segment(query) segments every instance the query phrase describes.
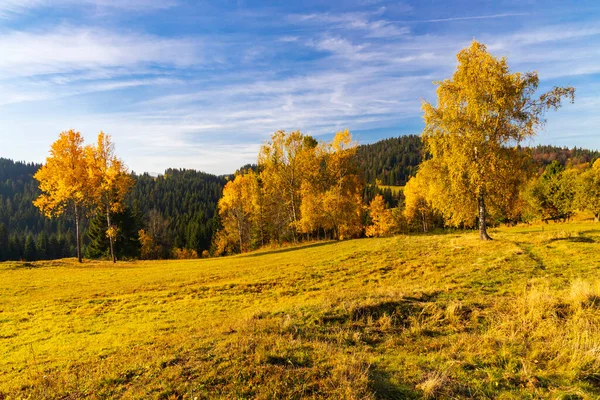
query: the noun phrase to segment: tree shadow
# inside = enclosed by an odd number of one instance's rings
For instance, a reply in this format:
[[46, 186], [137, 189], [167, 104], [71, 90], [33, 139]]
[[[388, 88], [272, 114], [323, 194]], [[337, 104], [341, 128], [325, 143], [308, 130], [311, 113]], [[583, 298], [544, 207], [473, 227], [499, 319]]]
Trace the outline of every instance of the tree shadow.
[[373, 366], [370, 371], [369, 376], [369, 387], [374, 393], [376, 399], [389, 400], [418, 399], [422, 397], [419, 393], [407, 385], [399, 384], [392, 381], [391, 376], [388, 372], [375, 366]]
[[596, 235], [600, 234], [600, 229], [587, 229], [589, 230], [580, 231], [581, 236], [582, 235], [589, 234], [596, 234]]
[[243, 257], [255, 257], [272, 254], [277, 254], [284, 253], [313, 248], [325, 246], [334, 244], [340, 242], [336, 241], [325, 241], [327, 242], [322, 242], [304, 245], [301, 245], [271, 250], [261, 251], [240, 255]]
[[40, 268], [40, 264], [35, 264], [31, 262], [12, 262], [12, 269], [16, 270], [17, 269], [33, 269]]
[[546, 269], [546, 265], [541, 257], [537, 256], [533, 251], [533, 245], [528, 244], [523, 242], [511, 242], [513, 243], [525, 254], [533, 261], [535, 262], [537, 268], [544, 270]]
[[556, 238], [550, 239], [550, 242], [559, 241], [566, 241], [576, 243], [595, 243], [595, 240], [591, 238], [583, 236], [579, 236], [575, 237], [561, 238]]

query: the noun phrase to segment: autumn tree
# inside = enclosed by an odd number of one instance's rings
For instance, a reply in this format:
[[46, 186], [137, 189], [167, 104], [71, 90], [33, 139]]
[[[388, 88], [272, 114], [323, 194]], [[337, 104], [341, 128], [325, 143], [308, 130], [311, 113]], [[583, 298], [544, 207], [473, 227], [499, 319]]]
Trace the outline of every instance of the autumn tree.
[[429, 232], [433, 214], [433, 208], [431, 202], [427, 199], [432, 197], [432, 193], [429, 192], [428, 181], [425, 176], [426, 170], [425, 168], [424, 170], [408, 181], [404, 188], [404, 204], [403, 213], [409, 224], [415, 223], [421, 226], [423, 232]]
[[118, 227], [111, 222], [111, 214], [116, 213], [123, 212], [125, 197], [133, 185], [133, 180], [129, 175], [127, 169], [122, 161], [115, 154], [115, 147], [110, 136], [100, 132], [98, 136], [96, 146], [86, 146], [88, 179], [90, 184], [90, 196], [93, 203], [97, 208], [97, 212], [103, 212], [106, 217], [106, 234], [109, 239], [110, 245], [110, 255], [114, 264], [116, 261], [116, 255], [114, 247], [114, 243], [118, 233]]
[[535, 213], [544, 221], [568, 220], [575, 212], [576, 204], [577, 184], [579, 180], [577, 171], [573, 169], [566, 169], [556, 161], [554, 161], [547, 166], [543, 174], [531, 183], [527, 189], [526, 196]]
[[356, 156], [357, 144], [352, 139], [351, 133], [347, 130], [337, 132], [332, 141], [327, 147], [327, 152], [325, 156], [326, 170], [326, 177], [324, 177], [328, 182], [328, 187], [323, 195], [323, 209], [325, 216], [325, 228], [332, 230], [336, 239], [341, 239], [359, 236], [363, 227], [362, 221], [363, 211], [362, 195], [363, 191], [363, 184], [359, 176], [356, 164]]
[[222, 228], [216, 242], [218, 253], [232, 252], [233, 248], [232, 245], [236, 244], [238, 252], [243, 252], [249, 250], [252, 246], [252, 239], [253, 227], [257, 225], [258, 209], [257, 197], [258, 195], [257, 177], [255, 173], [251, 171], [243, 174], [238, 174], [234, 179], [226, 184], [223, 190], [223, 196], [219, 202], [219, 215], [221, 219]]
[[365, 233], [367, 237], [380, 237], [389, 235], [392, 231], [394, 227], [394, 219], [391, 210], [387, 208], [382, 195], [378, 195], [369, 203], [369, 214], [372, 224], [366, 227], [366, 231]]
[[600, 219], [600, 159], [597, 159], [590, 168], [581, 174], [577, 197], [579, 208], [592, 212], [597, 223]]
[[281, 239], [286, 233], [290, 233], [294, 242], [296, 239], [296, 233], [299, 228], [299, 222], [301, 218], [301, 188], [308, 172], [316, 167], [310, 163], [315, 159], [311, 156], [318, 144], [315, 139], [298, 131], [289, 133], [279, 130], [272, 135], [271, 141], [262, 146], [258, 160], [260, 171], [260, 177], [263, 187], [266, 212], [277, 240]]
[[543, 115], [546, 110], [560, 108], [562, 98], [574, 99], [574, 89], [570, 87], [563, 88], [557, 87], [539, 97], [534, 96], [540, 80], [535, 72], [521, 73], [511, 73], [505, 58], [499, 59], [491, 55], [483, 44], [473, 41], [469, 47], [457, 54], [458, 66], [452, 78], [437, 83], [437, 106], [423, 102], [425, 128], [423, 134], [426, 149], [431, 155], [430, 166], [439, 173], [439, 181], [447, 185], [446, 191], [436, 191], [438, 198], [433, 200], [432, 204], [445, 205], [439, 209], [455, 226], [478, 218], [480, 238], [485, 241], [490, 239], [487, 231], [488, 205], [504, 197], [509, 185], [521, 185], [524, 179], [517, 179], [507, 183], [503, 178], [507, 176], [517, 177], [521, 175], [521, 164], [515, 147], [525, 139], [534, 135], [538, 127], [544, 123]]
[[83, 146], [83, 138], [80, 133], [73, 130], [60, 133], [58, 140], [51, 145], [50, 154], [45, 163], [33, 177], [39, 181], [39, 187], [42, 194], [34, 201], [34, 205], [43, 213], [50, 218], [60, 216], [68, 210], [72, 210], [75, 221], [77, 254], [78, 261], [82, 263], [80, 220], [84, 213], [84, 209], [89, 202], [90, 183], [87, 171], [87, 162], [86, 153]]

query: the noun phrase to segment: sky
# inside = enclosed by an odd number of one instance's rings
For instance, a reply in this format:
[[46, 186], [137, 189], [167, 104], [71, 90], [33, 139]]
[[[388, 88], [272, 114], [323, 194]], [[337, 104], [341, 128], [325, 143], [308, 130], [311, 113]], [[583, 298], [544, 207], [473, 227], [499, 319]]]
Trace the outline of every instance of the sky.
[[540, 93], [555, 86], [573, 85], [576, 89], [576, 102], [548, 114], [546, 126], [531, 143], [600, 149], [600, 1], [570, 1], [501, 0], [489, 1], [381, 1], [377, 0], [307, 1], [79, 0], [0, 0], [0, 157], [43, 163], [50, 145], [62, 130], [78, 129], [90, 144], [101, 130], [113, 136], [118, 155], [136, 172], [162, 173], [166, 168], [192, 168], [215, 174], [231, 173], [244, 164], [256, 162], [259, 147], [277, 130], [298, 130], [326, 141], [337, 131], [348, 127], [358, 143], [369, 143], [389, 137], [422, 132], [422, 101], [436, 102], [434, 81], [450, 78], [456, 67], [456, 53], [475, 39], [486, 44], [492, 54], [506, 57], [512, 71], [538, 71], [540, 79]]

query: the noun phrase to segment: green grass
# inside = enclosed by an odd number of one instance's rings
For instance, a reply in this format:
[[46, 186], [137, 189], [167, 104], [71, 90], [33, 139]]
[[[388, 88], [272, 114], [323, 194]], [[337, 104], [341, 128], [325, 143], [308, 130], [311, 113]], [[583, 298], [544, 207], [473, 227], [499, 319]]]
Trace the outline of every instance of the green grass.
[[600, 224], [579, 223], [497, 229], [491, 231], [494, 241], [482, 244], [475, 233], [406, 236], [321, 243], [217, 259], [120, 263], [88, 262], [79, 266], [71, 260], [33, 263], [0, 263], [0, 398], [301, 398], [538, 398], [591, 399], [600, 396], [600, 287], [598, 283]]

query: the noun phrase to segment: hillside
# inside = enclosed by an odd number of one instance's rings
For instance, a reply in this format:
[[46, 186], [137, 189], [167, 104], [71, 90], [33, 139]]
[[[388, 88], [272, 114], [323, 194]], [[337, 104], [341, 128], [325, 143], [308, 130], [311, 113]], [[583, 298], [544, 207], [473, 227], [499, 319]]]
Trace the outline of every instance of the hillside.
[[358, 163], [359, 169], [363, 172], [366, 183], [374, 183], [379, 180], [383, 185], [389, 185], [393, 186], [405, 184], [411, 176], [416, 174], [418, 166], [422, 160], [423, 145], [420, 136], [416, 135], [407, 135], [382, 140], [375, 143], [360, 145], [357, 152]]
[[598, 279], [600, 230], [592, 223], [580, 223], [493, 229], [494, 242], [481, 243], [475, 233], [452, 233], [317, 243], [217, 259], [120, 263], [87, 262], [80, 266], [70, 260], [0, 264], [0, 370], [0, 398], [242, 398], [424, 398], [597, 398], [600, 394], [600, 303], [600, 285]]

